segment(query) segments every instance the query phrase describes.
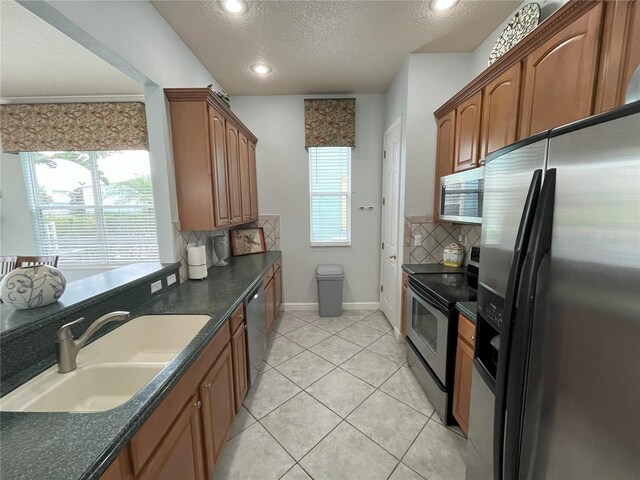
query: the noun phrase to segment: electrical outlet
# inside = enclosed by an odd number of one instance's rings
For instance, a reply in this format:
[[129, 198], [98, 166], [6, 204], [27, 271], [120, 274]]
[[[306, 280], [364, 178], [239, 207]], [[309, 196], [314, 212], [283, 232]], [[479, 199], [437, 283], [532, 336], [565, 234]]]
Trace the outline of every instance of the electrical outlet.
[[419, 234], [414, 237], [414, 246], [421, 246], [422, 242], [423, 235]]
[[152, 283], [151, 286], [151, 294], [155, 293], [160, 290], [162, 289], [162, 284], [161, 280], [159, 280], [157, 281]]
[[166, 280], [167, 280], [167, 286], [169, 286], [175, 283], [176, 281], [176, 274], [171, 274], [173, 275], [168, 276]]

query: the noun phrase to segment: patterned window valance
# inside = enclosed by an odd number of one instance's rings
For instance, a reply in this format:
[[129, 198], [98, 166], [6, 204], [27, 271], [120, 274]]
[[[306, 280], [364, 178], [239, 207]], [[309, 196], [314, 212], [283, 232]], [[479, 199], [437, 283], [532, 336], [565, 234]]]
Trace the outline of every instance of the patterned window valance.
[[345, 99], [305, 99], [304, 103], [305, 111], [305, 147], [355, 147], [355, 97]]
[[139, 102], [112, 102], [106, 103], [23, 104], [0, 104], [0, 131], [3, 151], [8, 152], [60, 151], [105, 151], [128, 150], [148, 150], [147, 128], [144, 104]]

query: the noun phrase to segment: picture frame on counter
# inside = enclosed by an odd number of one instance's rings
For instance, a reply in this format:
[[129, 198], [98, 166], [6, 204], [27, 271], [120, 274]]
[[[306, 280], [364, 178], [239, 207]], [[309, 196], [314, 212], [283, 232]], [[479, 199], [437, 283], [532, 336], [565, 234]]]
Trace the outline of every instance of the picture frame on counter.
[[266, 252], [266, 245], [263, 227], [254, 228], [231, 230], [230, 233], [232, 250], [233, 256], [239, 256]]

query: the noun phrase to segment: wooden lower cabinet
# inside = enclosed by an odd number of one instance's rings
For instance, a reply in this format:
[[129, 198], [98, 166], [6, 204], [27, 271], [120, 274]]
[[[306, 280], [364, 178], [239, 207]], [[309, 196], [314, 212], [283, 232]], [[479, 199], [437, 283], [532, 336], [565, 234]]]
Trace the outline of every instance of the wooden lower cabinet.
[[243, 322], [233, 334], [231, 343], [233, 359], [234, 381], [235, 407], [236, 414], [240, 409], [248, 388], [247, 366], [246, 328]]
[[273, 275], [268, 278], [266, 276], [264, 280], [265, 284], [264, 290], [265, 300], [265, 320], [266, 324], [265, 326], [267, 334], [269, 334], [276, 316], [275, 307], [275, 283], [273, 280]]
[[274, 307], [275, 311], [276, 318], [282, 303], [282, 295], [283, 295], [282, 291], [283, 287], [282, 282], [282, 269], [280, 268], [274, 273], [274, 277], [273, 279], [274, 283], [275, 295], [275, 303]]
[[469, 423], [469, 418], [471, 391], [471, 380], [473, 367], [475, 332], [475, 325], [461, 314], [459, 318], [455, 365], [453, 400], [453, 416], [458, 422], [463, 433], [467, 435]]
[[178, 415], [170, 430], [165, 436], [139, 479], [149, 480], [202, 479], [207, 478], [205, 472], [205, 463], [202, 445], [202, 434], [200, 418], [201, 403], [197, 395], [193, 395]]
[[129, 454], [129, 450], [125, 447], [118, 455], [101, 477], [101, 480], [133, 480], [134, 478], [131, 468], [131, 462]]
[[202, 416], [207, 468], [209, 472], [213, 473], [215, 463], [219, 458], [231, 428], [235, 414], [234, 373], [231, 349], [231, 345], [227, 345], [224, 351], [204, 378], [199, 388], [200, 395], [202, 400]]

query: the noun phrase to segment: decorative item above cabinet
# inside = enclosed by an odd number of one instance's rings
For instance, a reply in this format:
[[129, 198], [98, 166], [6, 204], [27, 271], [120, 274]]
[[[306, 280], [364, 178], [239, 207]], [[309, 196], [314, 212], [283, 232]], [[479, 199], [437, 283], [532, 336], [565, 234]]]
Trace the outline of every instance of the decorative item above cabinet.
[[215, 93], [206, 87], [185, 89], [165, 89], [165, 95], [169, 101], [179, 217], [181, 230], [210, 230], [250, 222], [258, 219], [257, 187], [255, 148], [257, 139]]
[[623, 105], [626, 90], [634, 72], [640, 63], [640, 0], [570, 0], [492, 64], [434, 113], [438, 127], [435, 173], [435, 192], [434, 219], [438, 222], [440, 178], [450, 173], [481, 166], [487, 155], [522, 138]]

